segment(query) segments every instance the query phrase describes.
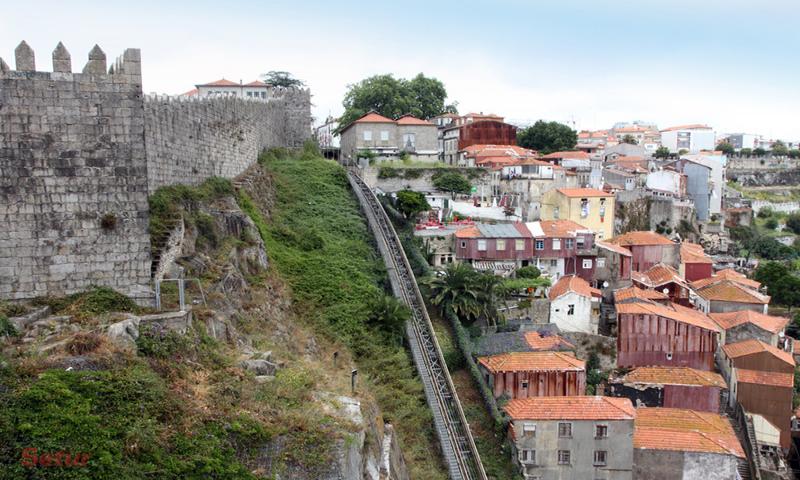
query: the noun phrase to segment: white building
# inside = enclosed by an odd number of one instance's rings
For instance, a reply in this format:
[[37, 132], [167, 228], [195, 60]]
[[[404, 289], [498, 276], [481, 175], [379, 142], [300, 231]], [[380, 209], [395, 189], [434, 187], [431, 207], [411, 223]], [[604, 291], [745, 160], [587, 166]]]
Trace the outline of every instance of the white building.
[[330, 116], [329, 116], [322, 125], [315, 128], [315, 135], [320, 148], [340, 148], [340, 138], [336, 131], [339, 125], [338, 120]]
[[715, 148], [715, 134], [712, 128], [708, 126], [699, 124], [688, 125], [672, 127], [661, 131], [661, 145], [668, 148], [671, 152], [676, 153], [686, 149], [689, 153], [696, 153], [704, 150], [713, 151]]
[[686, 175], [672, 169], [661, 169], [647, 174], [646, 183], [646, 188], [653, 191], [670, 194], [676, 197], [686, 197]]
[[599, 290], [591, 287], [588, 282], [579, 277], [572, 275], [562, 277], [552, 286], [548, 294], [550, 301], [550, 323], [555, 323], [561, 331], [598, 334], [599, 313], [601, 294]]
[[194, 89], [181, 95], [184, 96], [215, 97], [233, 97], [257, 99], [261, 99], [265, 100], [272, 97], [272, 87], [268, 84], [257, 80], [245, 84], [241, 82], [237, 83], [223, 78], [216, 81], [204, 84], [197, 84]]
[[707, 152], [684, 155], [680, 157], [710, 168], [711, 195], [709, 203], [709, 215], [720, 214], [722, 210], [722, 201], [723, 191], [726, 181], [725, 170], [727, 162], [727, 156], [721, 153]]

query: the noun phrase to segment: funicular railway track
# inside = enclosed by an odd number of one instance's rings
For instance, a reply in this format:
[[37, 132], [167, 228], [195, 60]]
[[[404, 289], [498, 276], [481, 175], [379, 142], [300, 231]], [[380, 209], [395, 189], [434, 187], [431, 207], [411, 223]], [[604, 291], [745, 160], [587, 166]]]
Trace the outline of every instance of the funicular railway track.
[[423, 383], [428, 404], [432, 411], [436, 429], [451, 478], [455, 480], [486, 480], [486, 474], [438, 344], [422, 297], [404, 251], [397, 235], [377, 197], [355, 171], [349, 170], [348, 175], [349, 181], [361, 204], [385, 262], [395, 296], [402, 300], [411, 310], [412, 317], [406, 326], [407, 336], [418, 373]]

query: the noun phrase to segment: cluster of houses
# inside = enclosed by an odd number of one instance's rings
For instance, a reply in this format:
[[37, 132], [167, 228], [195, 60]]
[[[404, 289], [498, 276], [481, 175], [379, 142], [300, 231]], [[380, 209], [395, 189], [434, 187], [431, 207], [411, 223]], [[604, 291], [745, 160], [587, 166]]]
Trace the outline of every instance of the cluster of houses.
[[[789, 319], [768, 315], [769, 296], [764, 294], [759, 283], [732, 269], [714, 270], [712, 261], [698, 244], [676, 242], [650, 231], [631, 232], [597, 242], [588, 228], [564, 219], [523, 224], [467, 226], [456, 235], [457, 242], [467, 242], [467, 248], [457, 250], [458, 261], [507, 261], [512, 251], [517, 266], [543, 264], [557, 258], [552, 278], [557, 279], [548, 292], [549, 314], [522, 324], [518, 331], [486, 334], [478, 339], [474, 354], [485, 381], [498, 401], [506, 401], [504, 409], [511, 422], [508, 433], [518, 466], [526, 479], [584, 478], [591, 479], [690, 479], [704, 477], [725, 479], [748, 478], [752, 468], [788, 479], [785, 455], [791, 447], [795, 363], [791, 338], [784, 335]], [[587, 363], [577, 355], [574, 333], [598, 333], [598, 312], [601, 302], [614, 309], [614, 322], [599, 326], [615, 339], [616, 353], [612, 377], [596, 387], [595, 395], [587, 395]], [[596, 268], [580, 269], [583, 259], [591, 259], [593, 266], [602, 260], [604, 272]], [[582, 237], [583, 249], [577, 248], [577, 237]], [[498, 240], [509, 247], [498, 251]], [[605, 277], [610, 266], [615, 276]]]
[[[423, 190], [433, 209], [415, 231], [428, 246], [436, 268], [451, 263], [468, 263], [478, 270], [512, 278], [519, 268], [535, 266], [552, 284], [546, 291], [520, 293], [517, 305], [507, 304], [506, 315], [514, 320], [500, 333], [489, 328], [475, 341], [473, 355], [486, 386], [509, 419], [508, 437], [518, 469], [526, 479], [687, 479], [788, 478], [787, 459], [794, 427], [800, 437], [800, 425], [793, 413], [795, 363], [791, 338], [784, 335], [789, 319], [769, 314], [770, 297], [760, 283], [735, 270], [715, 263], [708, 252], [726, 252], [726, 220], [742, 224], [751, 220], [746, 206], [729, 202], [725, 185], [726, 155], [714, 150], [716, 137], [707, 125], [687, 125], [660, 130], [649, 123], [620, 124], [601, 132], [580, 132], [575, 150], [545, 154], [516, 145], [516, 128], [494, 114], [443, 115], [426, 121], [408, 116], [392, 119], [371, 112], [341, 129], [341, 160], [365, 168], [383, 161], [441, 162], [463, 169], [481, 169], [473, 178], [473, 192], [462, 196]], [[640, 205], [646, 206], [637, 228], [629, 228]], [[586, 366], [602, 345], [601, 365]], [[655, 154], [664, 147], [672, 155]]]

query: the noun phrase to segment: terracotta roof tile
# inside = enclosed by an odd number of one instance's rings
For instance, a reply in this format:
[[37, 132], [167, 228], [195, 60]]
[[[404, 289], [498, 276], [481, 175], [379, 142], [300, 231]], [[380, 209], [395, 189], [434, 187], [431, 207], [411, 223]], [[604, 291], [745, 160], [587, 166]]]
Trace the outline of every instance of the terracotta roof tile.
[[589, 231], [591, 230], [573, 221], [564, 219], [562, 220], [543, 220], [538, 222], [546, 237], [575, 237], [576, 232], [583, 231]]
[[253, 81], [243, 85], [249, 87], [269, 87], [270, 85], [264, 82], [257, 80]]
[[605, 192], [601, 190], [590, 188], [562, 188], [557, 190], [560, 193], [566, 196], [571, 198], [592, 197], [613, 197], [613, 195], [609, 193]]
[[578, 151], [562, 151], [558, 152], [554, 152], [550, 154], [540, 157], [543, 159], [585, 159], [587, 160], [591, 158], [586, 152]]
[[560, 278], [550, 289], [548, 297], [551, 301], [556, 299], [569, 292], [574, 292], [584, 297], [601, 296], [601, 291], [591, 287], [587, 281], [574, 275], [568, 275]]
[[662, 245], [674, 245], [674, 243], [664, 236], [651, 231], [632, 231], [617, 236], [606, 241], [610, 243], [622, 246], [639, 246]]
[[527, 331], [524, 336], [526, 343], [535, 350], [556, 350], [562, 348], [575, 349], [575, 346], [560, 336], [553, 334], [543, 336], [539, 331]]
[[684, 280], [680, 276], [678, 272], [672, 267], [662, 263], [658, 263], [645, 272], [633, 272], [631, 273], [636, 274], [634, 279], [643, 284], [651, 288], [655, 288], [670, 283], [676, 283], [680, 285], [686, 285]]
[[627, 249], [623, 247], [603, 241], [597, 241], [596, 244], [599, 247], [612, 251], [621, 255], [628, 256], [629, 258], [633, 254]]
[[734, 367], [735, 365], [735, 359], [741, 357], [755, 354], [763, 352], [769, 353], [784, 362], [793, 366], [796, 364], [791, 353], [784, 351], [755, 339], [750, 339], [739, 342], [726, 344], [721, 347], [728, 358], [734, 359]]
[[191, 90], [190, 90], [180, 95], [185, 96], [195, 96], [199, 94], [199, 90], [196, 88]]
[[593, 396], [562, 396], [560, 397], [531, 397], [523, 399], [512, 399], [504, 406], [504, 411], [514, 420], [630, 420], [635, 419], [637, 412], [628, 398]]
[[615, 303], [622, 303], [631, 300], [641, 300], [664, 301], [669, 300], [669, 297], [665, 294], [656, 290], [650, 289], [643, 289], [636, 286], [626, 287], [628, 288], [619, 289], [614, 291], [614, 299]]
[[706, 130], [712, 128], [708, 126], [703, 124], [690, 124], [688, 125], [683, 125], [671, 127], [665, 129], [660, 131], [663, 132], [681, 130], [687, 130], [702, 129]]
[[745, 323], [750, 323], [755, 325], [762, 329], [773, 333], [777, 333], [785, 329], [790, 319], [783, 317], [772, 316], [750, 310], [743, 310], [739, 311], [722, 313], [710, 313], [709, 317], [717, 323], [722, 329], [726, 330]]
[[477, 238], [481, 237], [481, 233], [477, 227], [473, 225], [456, 231], [455, 236], [457, 238]]
[[223, 78], [223, 79], [218, 80], [214, 81], [204, 84], [196, 85], [199, 86], [240, 86], [240, 84]]
[[787, 373], [760, 371], [737, 368], [735, 370], [736, 382], [763, 385], [792, 388], [794, 385], [794, 375], [791, 373]]
[[352, 123], [395, 123], [394, 120], [381, 115], [375, 112], [370, 112], [353, 121]]
[[705, 314], [699, 311], [692, 309], [673, 303], [666, 305], [651, 303], [637, 302], [639, 303], [624, 303], [616, 306], [616, 310], [617, 314], [633, 314], [656, 315], [671, 319], [683, 323], [714, 331], [719, 331], [719, 327]]
[[573, 371], [585, 371], [585, 362], [576, 358], [571, 353], [563, 352], [537, 351], [535, 352], [513, 352], [485, 357], [479, 357], [478, 362], [485, 367], [492, 373], [502, 372], [555, 370], [560, 371], [566, 370]]
[[399, 125], [422, 125], [435, 126], [434, 124], [428, 121], [420, 119], [409, 114], [402, 116], [395, 121]]
[[713, 264], [713, 260], [705, 253], [703, 248], [701, 245], [688, 242], [681, 243], [680, 252], [680, 258], [683, 263], [708, 263]]
[[707, 300], [732, 302], [754, 304], [769, 304], [770, 300], [770, 296], [761, 293], [745, 286], [736, 281], [724, 279], [718, 282], [709, 284], [700, 288], [694, 288], [696, 294], [701, 297]]
[[729, 454], [745, 459], [744, 451], [729, 420], [719, 414], [685, 409], [661, 408], [638, 408], [635, 422], [634, 443], [634, 448], [658, 450], [703, 452]]
[[620, 379], [625, 383], [655, 384], [670, 385], [686, 385], [726, 387], [726, 383], [720, 374], [714, 372], [699, 370], [687, 367], [657, 366], [650, 367], [640, 367], [633, 370]]

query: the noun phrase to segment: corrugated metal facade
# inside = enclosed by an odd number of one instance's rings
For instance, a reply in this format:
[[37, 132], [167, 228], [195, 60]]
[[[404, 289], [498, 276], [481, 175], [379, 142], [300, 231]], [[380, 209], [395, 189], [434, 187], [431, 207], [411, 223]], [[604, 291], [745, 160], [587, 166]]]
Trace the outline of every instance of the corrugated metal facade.
[[716, 413], [720, 413], [720, 396], [721, 388], [712, 386], [671, 385], [664, 385], [664, 402], [663, 407], [670, 408], [678, 408], [712, 412]]
[[782, 448], [790, 448], [791, 432], [790, 425], [792, 414], [792, 388], [757, 384], [748, 384], [739, 382], [736, 387], [736, 394], [737, 400], [747, 412], [761, 415], [781, 430], [780, 440]]
[[691, 282], [702, 279], [709, 278], [712, 276], [712, 263], [685, 263], [685, 279], [687, 282]]
[[649, 366], [684, 366], [709, 371], [714, 369], [714, 356], [717, 346], [717, 336], [716, 332], [655, 315], [619, 314], [617, 347], [618, 353], [617, 366], [626, 367]]
[[[495, 397], [498, 398], [505, 393], [510, 399], [549, 396], [567, 396], [584, 395], [586, 386], [586, 371], [549, 371], [501, 372], [495, 375], [484, 370], [485, 374], [489, 375]], [[526, 389], [523, 382], [528, 382]]]
[[459, 151], [469, 146], [482, 144], [495, 145], [516, 145], [516, 126], [502, 122], [485, 120], [470, 123], [460, 127], [460, 132], [458, 145]]

